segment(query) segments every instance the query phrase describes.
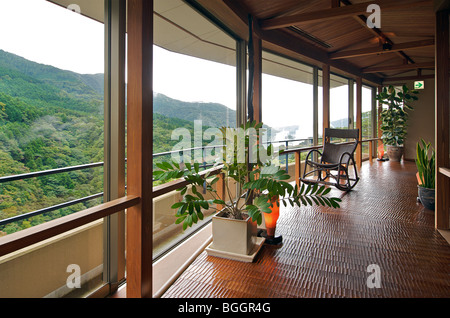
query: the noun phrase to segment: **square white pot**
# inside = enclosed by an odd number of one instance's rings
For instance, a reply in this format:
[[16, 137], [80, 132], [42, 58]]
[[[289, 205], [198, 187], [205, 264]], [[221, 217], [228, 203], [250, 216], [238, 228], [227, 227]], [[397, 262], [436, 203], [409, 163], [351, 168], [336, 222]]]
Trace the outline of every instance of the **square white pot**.
[[212, 225], [213, 241], [211, 247], [212, 248], [217, 251], [222, 251], [229, 253], [244, 255], [250, 255], [254, 250], [258, 240], [257, 235], [257, 223], [252, 221], [250, 217], [245, 220], [237, 220], [224, 217], [225, 213], [221, 212], [212, 218]]

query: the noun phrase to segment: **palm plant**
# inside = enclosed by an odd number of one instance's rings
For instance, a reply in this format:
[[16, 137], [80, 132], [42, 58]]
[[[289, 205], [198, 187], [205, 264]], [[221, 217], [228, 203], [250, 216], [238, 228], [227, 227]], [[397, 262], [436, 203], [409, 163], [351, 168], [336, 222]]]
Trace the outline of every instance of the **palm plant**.
[[[202, 210], [214, 209], [218, 212], [214, 205], [220, 205], [224, 207], [222, 211], [230, 218], [242, 220], [249, 216], [260, 225], [262, 221], [263, 213], [271, 213], [271, 205], [283, 203], [285, 207], [289, 204], [292, 206], [311, 205], [315, 204], [335, 208], [339, 208], [340, 199], [327, 197], [331, 189], [324, 186], [310, 185], [294, 186], [285, 180], [291, 179], [288, 173], [272, 162], [274, 156], [265, 158], [260, 154], [264, 151], [273, 155], [273, 150], [272, 146], [265, 148], [260, 145], [260, 129], [264, 124], [253, 122], [248, 122], [239, 128], [221, 128], [223, 141], [222, 154], [217, 160], [214, 167], [221, 167], [221, 172], [225, 181], [225, 186], [228, 197], [232, 198], [231, 184], [237, 184], [236, 199], [225, 200], [219, 196], [214, 186], [220, 180], [217, 175], [211, 177], [210, 172], [201, 175], [199, 162], [181, 164], [174, 161], [156, 164], [161, 170], [155, 171], [154, 175], [157, 180], [166, 181], [176, 178], [183, 178], [189, 184], [177, 190], [183, 195], [182, 201], [176, 203], [171, 207], [176, 210], [176, 224], [183, 223], [183, 230], [191, 226], [204, 218]], [[276, 203], [271, 203], [273, 196], [280, 196], [280, 201]], [[199, 189], [206, 190], [212, 199], [205, 199], [205, 195]], [[189, 186], [192, 194], [186, 194]]]

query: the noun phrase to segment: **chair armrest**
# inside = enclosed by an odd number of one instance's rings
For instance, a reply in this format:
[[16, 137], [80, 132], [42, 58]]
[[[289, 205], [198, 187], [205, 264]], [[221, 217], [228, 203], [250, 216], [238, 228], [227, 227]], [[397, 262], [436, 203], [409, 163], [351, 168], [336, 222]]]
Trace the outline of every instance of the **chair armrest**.
[[322, 157], [322, 153], [318, 150], [316, 149], [312, 149], [314, 150], [309, 151], [307, 156], [305, 160], [305, 162], [306, 162], [310, 161], [308, 159], [312, 153], [317, 152], [319, 155], [319, 157]]
[[350, 159], [348, 159], [346, 164], [348, 165], [350, 160], [351, 159], [353, 158], [353, 154], [352, 154], [348, 152], [343, 152], [345, 153], [342, 153], [339, 160], [339, 164], [342, 165], [343, 163], [343, 159], [346, 154], [349, 158]]

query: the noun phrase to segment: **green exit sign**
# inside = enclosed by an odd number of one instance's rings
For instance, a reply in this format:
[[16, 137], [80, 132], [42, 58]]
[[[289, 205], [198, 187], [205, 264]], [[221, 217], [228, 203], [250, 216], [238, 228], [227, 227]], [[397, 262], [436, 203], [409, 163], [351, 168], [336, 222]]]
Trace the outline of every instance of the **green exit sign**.
[[414, 89], [424, 89], [425, 85], [424, 86], [424, 81], [415, 81], [414, 84]]

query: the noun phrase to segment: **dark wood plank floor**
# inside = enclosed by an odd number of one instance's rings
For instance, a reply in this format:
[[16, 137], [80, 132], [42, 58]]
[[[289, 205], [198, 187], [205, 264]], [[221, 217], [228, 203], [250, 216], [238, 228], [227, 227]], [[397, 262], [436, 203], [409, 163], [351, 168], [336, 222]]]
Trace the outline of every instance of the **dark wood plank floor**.
[[[334, 189], [331, 193], [342, 197], [341, 209], [336, 210], [320, 207], [282, 208], [276, 234], [283, 236], [283, 244], [279, 246], [264, 246], [254, 263], [245, 263], [208, 256], [206, 252], [202, 253], [171, 287], [164, 294], [163, 298], [266, 298], [333, 297], [366, 298], [370, 297], [399, 298], [414, 297], [425, 298], [450, 297], [450, 246], [434, 227], [434, 212], [425, 209], [416, 199], [417, 195], [416, 168], [413, 162], [375, 162], [371, 165], [366, 161], [361, 170], [361, 181], [352, 192], [345, 194]], [[380, 267], [380, 288], [369, 288], [367, 282], [370, 274], [367, 269], [372, 263]]]

